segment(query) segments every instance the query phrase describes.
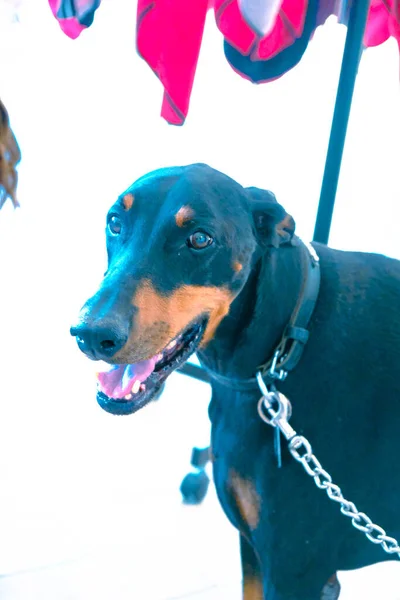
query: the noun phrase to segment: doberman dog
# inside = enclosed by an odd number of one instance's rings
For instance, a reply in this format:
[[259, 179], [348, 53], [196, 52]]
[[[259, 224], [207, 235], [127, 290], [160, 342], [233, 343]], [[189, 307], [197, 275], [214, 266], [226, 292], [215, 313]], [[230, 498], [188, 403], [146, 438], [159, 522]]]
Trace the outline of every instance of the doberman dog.
[[[396, 557], [369, 541], [319, 488], [292, 457], [282, 437], [280, 469], [277, 463], [276, 429], [263, 422], [257, 409], [261, 395], [254, 378], [261, 365], [272, 358], [303, 295], [313, 252], [319, 258], [320, 282], [307, 327], [308, 340], [300, 326], [301, 356], [292, 372], [275, 387], [292, 402], [293, 414], [289, 423], [310, 441], [317, 457], [347, 498], [396, 539], [400, 536], [400, 478], [395, 466], [400, 447], [400, 379], [398, 373], [400, 358], [400, 262], [377, 254], [338, 251], [316, 243], [311, 251], [295, 234], [295, 223], [269, 191], [245, 187], [204, 164], [159, 169], [139, 179], [119, 197], [107, 216], [108, 269], [97, 293], [83, 305], [78, 324], [70, 330], [82, 351], [91, 359], [100, 360], [97, 399], [101, 407], [113, 414], [132, 414], [150, 402], [170, 373], [183, 364], [194, 352], [212, 376], [212, 397], [210, 408], [213, 473], [218, 496], [228, 518], [240, 533], [245, 600], [310, 600], [338, 598], [339, 588], [336, 571], [354, 569]], [[356, 515], [354, 523], [362, 526], [366, 522]]]

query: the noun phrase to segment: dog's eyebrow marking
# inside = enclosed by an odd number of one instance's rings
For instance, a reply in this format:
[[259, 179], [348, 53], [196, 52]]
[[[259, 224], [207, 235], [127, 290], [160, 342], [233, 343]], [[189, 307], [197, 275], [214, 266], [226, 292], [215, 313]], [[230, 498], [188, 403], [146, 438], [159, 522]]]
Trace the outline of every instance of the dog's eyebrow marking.
[[190, 206], [186, 205], [187, 206], [182, 206], [178, 211], [175, 216], [175, 220], [178, 227], [183, 227], [185, 223], [189, 221], [193, 218], [194, 214], [193, 210]]
[[130, 210], [132, 208], [134, 201], [134, 197], [132, 193], [127, 193], [122, 199], [123, 206], [126, 211]]
[[233, 266], [233, 270], [237, 273], [238, 273], [243, 269], [243, 265], [238, 261], [234, 261]]
[[257, 528], [260, 516], [260, 498], [253, 482], [242, 477], [233, 470], [231, 470], [229, 479], [230, 485], [236, 501], [237, 507], [243, 520], [249, 527], [253, 531]]

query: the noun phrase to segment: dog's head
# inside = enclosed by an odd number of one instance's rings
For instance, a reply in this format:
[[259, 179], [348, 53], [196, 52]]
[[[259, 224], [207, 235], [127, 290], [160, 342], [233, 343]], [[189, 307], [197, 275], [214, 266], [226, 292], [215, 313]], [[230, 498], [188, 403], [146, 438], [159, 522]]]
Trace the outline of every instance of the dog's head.
[[258, 253], [269, 247], [276, 247], [292, 238], [295, 223], [277, 202], [273, 194], [256, 188], [244, 188], [228, 177], [203, 164], [157, 170], [141, 178], [119, 197], [108, 213], [106, 231], [108, 258], [108, 268], [98, 291], [82, 308], [78, 325], [71, 330], [83, 352], [92, 359], [105, 361], [110, 366], [98, 374], [99, 385], [98, 400], [102, 407], [115, 414], [129, 414], [139, 409], [151, 400], [170, 373], [185, 362], [199, 346], [205, 346], [213, 337], [219, 325], [229, 311], [230, 305], [243, 288], [252, 266], [256, 249]]

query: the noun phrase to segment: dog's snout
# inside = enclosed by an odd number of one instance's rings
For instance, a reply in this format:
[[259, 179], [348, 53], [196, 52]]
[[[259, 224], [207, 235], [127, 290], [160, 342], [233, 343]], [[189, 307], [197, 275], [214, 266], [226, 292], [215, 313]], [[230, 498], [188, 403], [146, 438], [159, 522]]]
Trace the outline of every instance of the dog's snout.
[[122, 328], [115, 324], [110, 325], [106, 325], [99, 323], [82, 323], [71, 328], [70, 332], [72, 336], [76, 338], [79, 347], [89, 358], [106, 360], [114, 356], [126, 343], [128, 339], [128, 332]]

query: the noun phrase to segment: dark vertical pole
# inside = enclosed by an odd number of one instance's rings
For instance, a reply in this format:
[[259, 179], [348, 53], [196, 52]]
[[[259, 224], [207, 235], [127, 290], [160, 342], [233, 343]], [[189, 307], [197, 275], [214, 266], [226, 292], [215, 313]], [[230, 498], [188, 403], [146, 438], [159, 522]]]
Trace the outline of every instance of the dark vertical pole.
[[357, 72], [363, 46], [363, 40], [369, 8], [370, 0], [352, 0], [349, 14], [348, 27], [333, 118], [318, 209], [314, 233], [314, 241], [326, 244], [328, 241], [336, 195], [348, 122]]

